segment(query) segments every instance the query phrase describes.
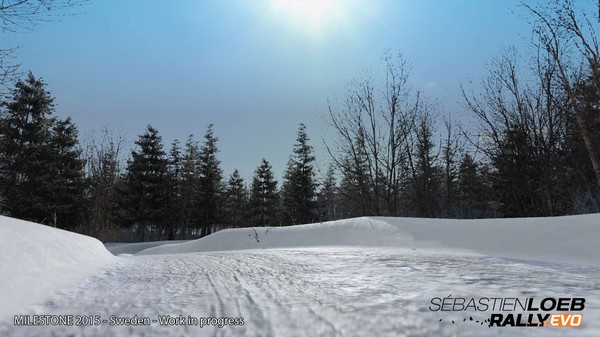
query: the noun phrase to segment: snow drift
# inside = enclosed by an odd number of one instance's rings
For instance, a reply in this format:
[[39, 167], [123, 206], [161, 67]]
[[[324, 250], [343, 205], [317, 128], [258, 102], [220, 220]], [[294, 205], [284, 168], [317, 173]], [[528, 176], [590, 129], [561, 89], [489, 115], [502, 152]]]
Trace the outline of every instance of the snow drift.
[[189, 240], [173, 240], [171, 241], [152, 241], [148, 242], [126, 243], [105, 243], [104, 245], [108, 251], [114, 255], [129, 254], [135, 254], [143, 250], [167, 244], [182, 243], [191, 241]]
[[105, 249], [101, 242], [93, 238], [26, 221], [0, 216], [0, 298], [2, 302], [0, 306], [0, 320], [10, 315], [19, 314], [28, 305], [45, 298], [54, 291], [87, 278], [117, 259]]
[[467, 220], [367, 217], [313, 224], [285, 227], [262, 227], [224, 230], [201, 239], [184, 243], [159, 246], [141, 251], [139, 255], [158, 254], [171, 254], [197, 252], [275, 248], [331, 246], [385, 247], [395, 248], [462, 251], [500, 257], [600, 266], [600, 214], [541, 218], [488, 219]]

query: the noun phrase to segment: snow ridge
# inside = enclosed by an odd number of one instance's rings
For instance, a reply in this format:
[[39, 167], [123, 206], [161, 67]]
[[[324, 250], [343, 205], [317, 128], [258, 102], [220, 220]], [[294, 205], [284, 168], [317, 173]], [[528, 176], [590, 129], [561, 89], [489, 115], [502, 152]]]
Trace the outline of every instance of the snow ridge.
[[600, 266], [600, 247], [597, 243], [597, 239], [600, 235], [600, 214], [589, 214], [573, 216], [537, 218], [489, 219], [468, 220], [376, 217], [365, 217], [328, 222], [286, 227], [261, 227], [224, 230], [203, 238], [185, 243], [164, 245], [143, 250], [138, 255], [165, 254], [256, 249], [330, 246], [379, 247], [401, 249], [420, 250], [424, 249], [476, 253], [492, 256], [552, 262]]
[[90, 237], [26, 221], [0, 216], [0, 297], [2, 301], [0, 308], [0, 320], [6, 316], [12, 314], [32, 303], [44, 299], [50, 294], [64, 287], [74, 284], [89, 277], [118, 259], [107, 251], [100, 241]]

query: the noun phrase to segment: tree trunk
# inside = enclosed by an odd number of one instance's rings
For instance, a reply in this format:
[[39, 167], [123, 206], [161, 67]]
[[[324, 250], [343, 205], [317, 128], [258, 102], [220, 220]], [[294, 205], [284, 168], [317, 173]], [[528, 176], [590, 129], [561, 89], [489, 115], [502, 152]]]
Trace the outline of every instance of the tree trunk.
[[592, 141], [582, 112], [577, 102], [576, 97], [570, 84], [567, 79], [566, 74], [557, 54], [553, 50], [552, 54], [559, 68], [561, 80], [564, 88], [568, 96], [576, 116], [576, 120], [584, 142], [590, 160], [597, 180], [598, 187], [600, 187], [600, 163], [594, 150]]

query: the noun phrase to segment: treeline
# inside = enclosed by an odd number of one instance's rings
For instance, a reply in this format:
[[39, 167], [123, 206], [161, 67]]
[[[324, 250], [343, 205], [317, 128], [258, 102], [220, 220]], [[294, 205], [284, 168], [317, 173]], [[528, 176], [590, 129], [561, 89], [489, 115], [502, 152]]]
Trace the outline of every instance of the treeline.
[[0, 104], [0, 210], [5, 214], [91, 235], [104, 240], [135, 240], [176, 239], [205, 236], [220, 229], [247, 226], [275, 226], [315, 222], [367, 215], [466, 218], [533, 216], [548, 216], [600, 212], [600, 167], [597, 153], [600, 146], [600, 55], [591, 23], [580, 29], [581, 20], [570, 1], [557, 1], [560, 7], [527, 8], [536, 19], [533, 50], [510, 50], [493, 60], [477, 91], [463, 86], [461, 99], [470, 116], [460, 124], [410, 84], [410, 66], [404, 57], [387, 55], [383, 58], [384, 74], [380, 79], [358, 79], [352, 82], [342, 105], [329, 107], [327, 117], [333, 136], [326, 141], [330, 162], [324, 175], [317, 177], [316, 159], [305, 126], [300, 124], [293, 150], [281, 182], [276, 179], [268, 159], [262, 159], [250, 181], [245, 181], [237, 170], [225, 177], [218, 159], [218, 139], [211, 124], [200, 141], [191, 134], [183, 144], [176, 140], [166, 148], [156, 128], [149, 126], [138, 138], [125, 166], [120, 163], [125, 143], [108, 130], [82, 147], [73, 121], [54, 117], [53, 98], [42, 81], [31, 74], [16, 83], [11, 95]]
[[359, 79], [352, 82], [342, 107], [330, 106], [328, 119], [337, 136], [327, 147], [342, 177], [339, 189], [342, 216], [378, 215], [461, 218], [547, 216], [600, 212], [600, 163], [598, 156], [600, 140], [600, 56], [595, 20], [571, 0], [554, 0], [535, 7], [522, 5], [530, 19], [533, 29], [531, 48], [527, 50], [510, 49], [492, 60], [489, 71], [476, 90], [463, 86], [461, 99], [469, 116], [458, 125], [420, 92], [413, 89], [409, 81], [410, 66], [402, 56], [394, 57], [387, 55], [383, 59], [384, 73], [379, 80]]
[[126, 228], [136, 228], [138, 240], [144, 240], [146, 231], [158, 233], [158, 238], [171, 239], [207, 235], [219, 229], [249, 226], [268, 226], [298, 224], [320, 220], [315, 201], [317, 185], [315, 181], [312, 150], [304, 125], [300, 124], [297, 142], [289, 161], [281, 188], [279, 188], [270, 163], [265, 158], [256, 169], [251, 182], [247, 185], [237, 169], [225, 179], [218, 158], [218, 138], [214, 135], [213, 126], [209, 125], [202, 142], [197, 142], [191, 134], [182, 148], [177, 140], [172, 143], [167, 154], [163, 149], [163, 145], [157, 130], [150, 126], [136, 142], [137, 147], [132, 153], [124, 173], [116, 185], [115, 221]]
[[295, 145], [280, 187], [275, 177], [270, 163], [263, 158], [250, 183], [246, 183], [237, 169], [228, 177], [224, 177], [218, 158], [218, 140], [210, 124], [201, 142], [190, 135], [183, 146], [176, 139], [167, 151], [156, 128], [149, 126], [138, 138], [125, 167], [119, 163], [124, 142], [105, 130], [99, 139], [93, 139], [84, 149], [79, 143], [77, 130], [70, 118], [62, 120], [52, 115], [54, 111], [53, 98], [42, 80], [30, 73], [26, 79], [18, 81], [9, 100], [1, 103], [0, 132], [1, 165], [0, 185], [2, 189], [1, 209], [3, 214], [84, 233], [106, 240], [124, 240], [175, 239], [205, 236], [219, 229], [246, 226], [265, 226], [286, 225], [322, 221], [327, 215], [318, 206], [326, 200], [320, 196], [315, 176], [315, 157], [304, 125], [300, 124]]
[[[337, 137], [326, 145], [341, 178], [336, 195], [338, 199], [337, 216], [350, 217], [365, 215], [453, 218], [519, 217], [552, 216], [600, 212], [600, 190], [576, 116], [562, 87], [558, 85], [555, 70], [550, 59], [535, 58], [537, 68], [531, 73], [519, 72], [516, 51], [510, 50], [492, 63], [489, 75], [481, 81], [482, 92], [474, 93], [463, 87], [463, 99], [472, 125], [461, 125], [449, 115], [441, 115], [435, 103], [410, 86], [407, 63], [401, 55], [397, 57], [385, 56], [384, 63], [386, 73], [382, 84], [363, 79], [352, 82], [342, 108], [330, 106], [328, 119]], [[590, 133], [591, 148], [595, 151], [600, 148], [600, 93], [589, 75], [571, 81], [577, 97], [577, 106], [583, 112], [585, 128], [595, 131]]]

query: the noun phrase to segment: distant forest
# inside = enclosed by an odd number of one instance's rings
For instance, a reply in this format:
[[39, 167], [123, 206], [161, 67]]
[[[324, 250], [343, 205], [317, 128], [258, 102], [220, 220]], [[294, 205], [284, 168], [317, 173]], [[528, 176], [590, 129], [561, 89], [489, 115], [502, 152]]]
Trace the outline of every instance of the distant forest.
[[328, 167], [325, 176], [317, 180], [316, 161], [306, 126], [300, 123], [282, 181], [277, 181], [267, 158], [263, 158], [250, 181], [244, 181], [237, 169], [225, 176], [220, 166], [217, 136], [210, 124], [201, 140], [190, 135], [185, 141], [164, 145], [157, 129], [149, 125], [139, 137], [125, 163], [121, 162], [126, 143], [108, 129], [86, 144], [80, 142], [74, 121], [54, 116], [54, 98], [44, 82], [31, 73], [16, 81], [0, 104], [0, 213], [90, 235], [105, 241], [127, 240], [132, 241], [179, 239], [205, 236], [223, 228], [292, 225], [361, 216], [399, 216], [445, 218], [472, 218], [554, 216], [600, 212], [600, 55], [594, 19], [574, 10], [572, 1], [565, 0], [541, 7], [527, 7], [533, 27], [530, 50], [510, 49], [490, 62], [489, 72], [477, 85], [463, 86], [461, 100], [475, 125], [461, 125], [410, 84], [410, 65], [403, 55], [385, 54], [382, 61], [385, 71], [382, 78], [363, 78], [352, 81], [342, 106], [329, 106], [325, 117], [333, 135], [326, 145], [329, 158], [320, 158]]

